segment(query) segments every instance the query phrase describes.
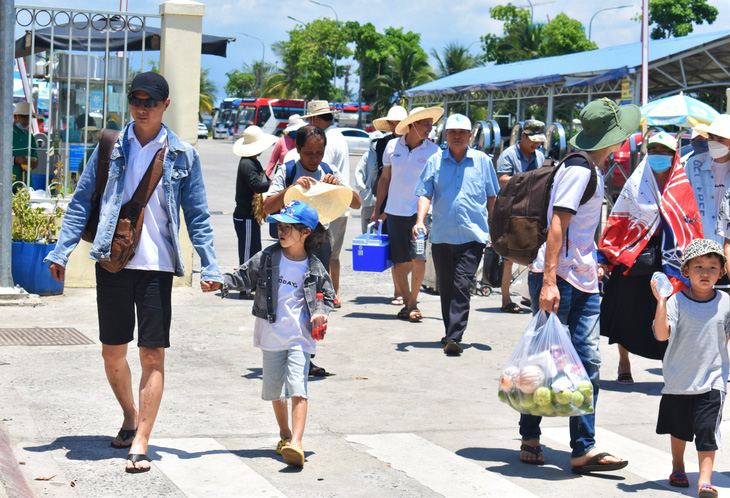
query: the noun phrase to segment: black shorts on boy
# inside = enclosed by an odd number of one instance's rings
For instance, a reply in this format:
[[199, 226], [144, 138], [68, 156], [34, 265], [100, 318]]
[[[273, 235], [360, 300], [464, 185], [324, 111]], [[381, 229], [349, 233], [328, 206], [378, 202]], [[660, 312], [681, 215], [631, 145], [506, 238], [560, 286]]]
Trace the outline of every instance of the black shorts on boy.
[[690, 395], [681, 395], [663, 394], [660, 404], [656, 433], [661, 434], [669, 434], [678, 439], [689, 442], [695, 440], [696, 451], [715, 451], [719, 449], [720, 442], [719, 433], [725, 393], [714, 389], [705, 393]]

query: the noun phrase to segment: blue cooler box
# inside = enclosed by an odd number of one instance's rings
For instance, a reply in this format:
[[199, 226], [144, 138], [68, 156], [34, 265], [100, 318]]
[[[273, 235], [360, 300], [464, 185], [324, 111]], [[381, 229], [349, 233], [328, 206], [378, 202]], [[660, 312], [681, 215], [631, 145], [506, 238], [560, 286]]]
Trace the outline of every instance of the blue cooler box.
[[365, 234], [356, 237], [353, 241], [353, 267], [354, 271], [382, 272], [393, 266], [389, 256], [389, 242], [387, 234], [382, 234], [382, 221], [379, 221], [377, 234], [374, 230], [375, 222], [370, 223]]

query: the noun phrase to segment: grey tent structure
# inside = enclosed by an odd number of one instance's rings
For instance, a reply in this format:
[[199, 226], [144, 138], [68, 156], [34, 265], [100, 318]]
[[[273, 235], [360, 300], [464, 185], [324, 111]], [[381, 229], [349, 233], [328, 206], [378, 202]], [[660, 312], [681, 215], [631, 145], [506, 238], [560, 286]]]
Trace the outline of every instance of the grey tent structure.
[[[21, 37], [15, 41], [15, 58], [29, 56], [33, 47], [34, 53], [50, 50], [71, 50], [96, 52], [115, 51], [125, 51], [160, 50], [161, 30], [159, 28], [125, 21], [120, 15], [110, 17], [95, 17], [84, 25], [79, 26], [75, 23], [70, 23], [64, 27], [55, 26], [28, 31]], [[202, 34], [202, 54], [226, 57], [227, 44], [237, 39], [230, 37], [221, 37]]]

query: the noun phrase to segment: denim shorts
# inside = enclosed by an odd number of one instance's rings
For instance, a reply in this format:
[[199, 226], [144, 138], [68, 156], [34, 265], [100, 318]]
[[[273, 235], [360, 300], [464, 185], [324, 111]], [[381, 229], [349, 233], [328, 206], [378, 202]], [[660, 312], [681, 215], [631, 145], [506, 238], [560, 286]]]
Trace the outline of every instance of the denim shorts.
[[263, 351], [263, 376], [262, 399], [266, 401], [272, 401], [294, 397], [301, 397], [307, 399], [307, 386], [310, 358], [310, 354], [300, 350], [284, 350], [282, 351]]

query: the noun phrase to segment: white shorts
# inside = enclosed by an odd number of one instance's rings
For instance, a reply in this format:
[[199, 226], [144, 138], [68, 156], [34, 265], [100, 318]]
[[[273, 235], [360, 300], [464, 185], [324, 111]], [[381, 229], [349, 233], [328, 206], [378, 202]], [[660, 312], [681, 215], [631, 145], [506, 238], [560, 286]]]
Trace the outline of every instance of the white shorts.
[[263, 376], [262, 399], [266, 401], [272, 401], [294, 397], [301, 397], [307, 399], [307, 386], [310, 358], [311, 354], [300, 350], [284, 350], [282, 351], [263, 351]]

